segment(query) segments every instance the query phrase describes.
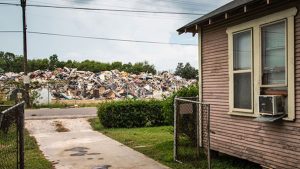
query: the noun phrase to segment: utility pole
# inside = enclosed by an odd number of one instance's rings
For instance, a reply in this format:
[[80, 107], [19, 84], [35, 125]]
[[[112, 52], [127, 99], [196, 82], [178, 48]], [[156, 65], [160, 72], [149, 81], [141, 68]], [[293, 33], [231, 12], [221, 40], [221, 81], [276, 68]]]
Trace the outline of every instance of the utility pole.
[[24, 75], [23, 79], [25, 91], [26, 92], [25, 97], [25, 99], [27, 107], [30, 107], [29, 94], [29, 88], [30, 80], [28, 76], [28, 72], [27, 57], [27, 33], [26, 16], [26, 0], [20, 0], [21, 2], [22, 11], [23, 29], [23, 47], [24, 65]]

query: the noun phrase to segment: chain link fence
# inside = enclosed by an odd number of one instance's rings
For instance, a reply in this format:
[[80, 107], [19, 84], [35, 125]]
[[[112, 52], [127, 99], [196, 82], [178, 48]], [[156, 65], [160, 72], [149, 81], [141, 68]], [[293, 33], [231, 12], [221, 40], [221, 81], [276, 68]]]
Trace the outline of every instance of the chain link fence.
[[0, 169], [24, 169], [24, 106], [25, 102], [20, 102], [22, 103], [16, 104], [17, 105], [11, 107], [7, 106], [0, 106]]
[[175, 98], [174, 103], [174, 128], [175, 126], [174, 133], [174, 157], [175, 161], [183, 163], [193, 163], [197, 166], [201, 158], [207, 158], [207, 164], [209, 169], [211, 165], [210, 162], [210, 136], [208, 131], [210, 131], [209, 125], [210, 109], [210, 105], [208, 104], [200, 103], [198, 98], [194, 97], [188, 98]]
[[[40, 80], [42, 81], [34, 81], [30, 83], [30, 89], [29, 93], [30, 97], [30, 102], [31, 106], [38, 108], [42, 107], [44, 108], [61, 107], [84, 106], [95, 105], [102, 102], [106, 100], [120, 99], [131, 98], [143, 98], [147, 99], [156, 98], [161, 98], [162, 91], [154, 92], [154, 90], [149, 91], [144, 87], [137, 86], [137, 84], [131, 83], [119, 83], [108, 82], [104, 84], [90, 83], [85, 82], [81, 81], [69, 80], [56, 80], [46, 81]], [[10, 96], [12, 91], [16, 89], [22, 89], [25, 87], [16, 82], [9, 81], [0, 84], [0, 103], [6, 103], [11, 100], [7, 97]]]

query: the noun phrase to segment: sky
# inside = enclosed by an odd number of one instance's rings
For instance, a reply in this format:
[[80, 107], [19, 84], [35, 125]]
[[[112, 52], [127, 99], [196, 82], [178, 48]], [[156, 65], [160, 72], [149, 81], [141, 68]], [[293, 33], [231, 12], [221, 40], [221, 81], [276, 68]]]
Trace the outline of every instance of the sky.
[[[151, 41], [155, 41], [171, 43], [180, 43], [197, 44], [197, 36], [193, 37], [191, 33], [187, 34], [179, 35], [176, 30], [186, 24], [201, 16], [150, 14], [113, 12], [99, 11], [88, 11], [61, 9], [27, 7], [27, 25], [28, 31], [34, 31], [85, 36]], [[174, 70], [179, 62], [188, 62], [195, 67], [197, 67], [197, 46], [164, 45], [135, 43], [98, 40], [74, 38], [28, 34], [28, 59], [47, 58], [53, 54], [57, 54], [60, 60], [72, 60], [81, 61], [86, 59], [107, 62], [121, 61], [124, 63], [132, 62], [131, 63], [147, 61], [155, 66], [158, 70]], [[205, 14], [227, 3], [232, 0], [121, 0], [27, 0], [29, 4], [83, 7], [136, 10], [167, 11]], [[22, 22], [21, 7], [17, 6], [12, 6], [0, 5], [0, 31], [15, 30], [22, 30]], [[0, 33], [0, 51], [12, 52], [21, 56], [23, 50], [21, 33]], [[19, 3], [19, 0], [0, 0], [0, 2], [4, 2]]]

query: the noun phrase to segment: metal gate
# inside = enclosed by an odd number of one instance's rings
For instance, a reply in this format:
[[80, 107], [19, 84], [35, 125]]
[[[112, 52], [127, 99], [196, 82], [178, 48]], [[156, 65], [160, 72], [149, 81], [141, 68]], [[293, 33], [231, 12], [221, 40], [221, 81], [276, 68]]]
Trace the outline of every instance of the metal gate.
[[174, 161], [185, 163], [185, 162], [192, 163], [196, 163], [202, 158], [207, 158], [207, 164], [209, 169], [211, 168], [210, 155], [210, 105], [199, 102], [199, 98], [194, 97], [184, 98], [175, 98], [174, 103]]
[[15, 105], [11, 107], [5, 106], [0, 106], [0, 169], [24, 169], [24, 106], [25, 102], [21, 102], [21, 103]]

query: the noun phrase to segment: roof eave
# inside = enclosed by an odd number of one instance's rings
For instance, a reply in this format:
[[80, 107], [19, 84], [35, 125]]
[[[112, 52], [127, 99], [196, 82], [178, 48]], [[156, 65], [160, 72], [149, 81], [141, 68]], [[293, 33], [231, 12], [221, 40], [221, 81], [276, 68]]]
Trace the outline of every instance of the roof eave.
[[[223, 15], [224, 15], [224, 20], [226, 17], [226, 13], [230, 13], [228, 12], [236, 10], [242, 7], [243, 9], [245, 5], [246, 6], [251, 3], [253, 3], [257, 0], [252, 0], [254, 1], [251, 1], [247, 3], [237, 6], [234, 8], [227, 10], [226, 10], [222, 12], [205, 19], [201, 21], [197, 22], [193, 21], [186, 25], [178, 29], [177, 31], [179, 34], [180, 35], [184, 33], [195, 33], [195, 29], [194, 31], [193, 26], [194, 28], [197, 24], [197, 27], [202, 27], [204, 23], [207, 23], [212, 24], [208, 21], [210, 21], [214, 18], [219, 17]], [[221, 8], [224, 6], [220, 7]], [[194, 22], [196, 23], [193, 23]]]

